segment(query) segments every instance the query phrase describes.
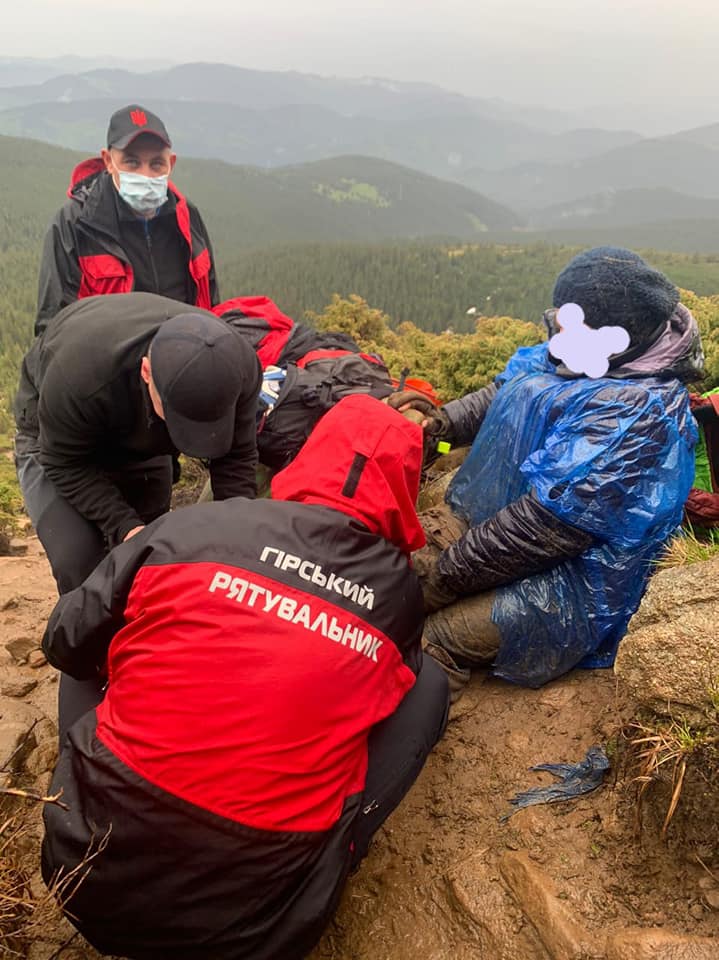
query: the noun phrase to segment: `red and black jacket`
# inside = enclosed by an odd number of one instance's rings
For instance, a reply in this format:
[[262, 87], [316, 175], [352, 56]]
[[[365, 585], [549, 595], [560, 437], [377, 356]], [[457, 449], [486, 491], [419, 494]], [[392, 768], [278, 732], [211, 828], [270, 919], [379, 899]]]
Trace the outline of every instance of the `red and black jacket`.
[[369, 730], [396, 710], [420, 670], [423, 619], [420, 587], [408, 555], [425, 541], [414, 510], [422, 456], [421, 430], [387, 407], [364, 395], [343, 400], [323, 419], [294, 463], [274, 479], [272, 501], [232, 500], [195, 506], [164, 516], [112, 552], [81, 587], [59, 599], [42, 644], [52, 664], [81, 680], [106, 670], [109, 684], [103, 704], [73, 725], [63, 746], [51, 789], [62, 790], [70, 811], [46, 807], [43, 869], [47, 882], [57, 870], [69, 871], [101, 845], [87, 877], [65, 905], [75, 924], [98, 950], [142, 960], [292, 960], [308, 953], [335, 908], [349, 867], [354, 823], [362, 804]]
[[45, 237], [39, 274], [38, 309], [35, 330], [37, 336], [60, 310], [77, 299], [100, 294], [125, 293], [135, 291], [155, 293], [208, 309], [219, 301], [213, 254], [207, 230], [197, 208], [170, 182], [167, 202], [152, 222], [151, 230], [159, 233], [153, 254], [151, 239], [149, 245], [138, 239], [144, 225], [150, 235], [150, 228], [131, 213], [118, 194], [99, 156], [80, 163], [73, 172], [68, 192], [69, 200], [55, 216]]

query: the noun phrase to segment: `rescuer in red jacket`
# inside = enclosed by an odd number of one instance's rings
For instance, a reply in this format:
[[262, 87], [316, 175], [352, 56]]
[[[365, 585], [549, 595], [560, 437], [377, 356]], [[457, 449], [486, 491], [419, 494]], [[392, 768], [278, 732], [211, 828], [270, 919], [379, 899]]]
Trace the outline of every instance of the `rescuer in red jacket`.
[[342, 400], [320, 422], [294, 462], [273, 479], [273, 501], [236, 499], [194, 506], [160, 518], [111, 553], [81, 586], [60, 598], [42, 644], [52, 664], [80, 679], [107, 676], [107, 689], [96, 709], [60, 720], [65, 733], [51, 790], [61, 791], [69, 810], [46, 806], [43, 870], [46, 883], [92, 856], [92, 868], [63, 905], [75, 926], [101, 951], [139, 960], [295, 960], [309, 953], [337, 905], [348, 872], [365, 855], [371, 837], [408, 790], [445, 727], [448, 701], [446, 677], [421, 651], [422, 594], [408, 557], [425, 540], [415, 512], [422, 455], [422, 430], [373, 398], [357, 395]]
[[177, 160], [167, 131], [160, 117], [136, 104], [121, 108], [112, 115], [107, 134], [107, 147], [101, 154], [78, 165], [72, 174], [67, 201], [54, 217], [45, 236], [41, 261], [35, 334], [39, 334], [56, 314], [75, 300], [106, 293], [151, 292], [207, 309], [219, 302], [213, 253], [206, 227], [196, 207], [168, 180]]

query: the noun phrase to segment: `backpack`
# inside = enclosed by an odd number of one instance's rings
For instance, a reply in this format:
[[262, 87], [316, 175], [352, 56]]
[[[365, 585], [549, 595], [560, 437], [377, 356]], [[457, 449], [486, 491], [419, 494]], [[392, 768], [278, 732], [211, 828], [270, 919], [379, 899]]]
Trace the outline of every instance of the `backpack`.
[[[356, 393], [364, 393], [382, 399], [390, 395], [398, 386], [378, 356], [365, 354], [349, 335], [339, 332], [321, 332], [295, 322], [281, 311], [271, 299], [261, 296], [232, 298], [214, 307], [213, 312], [231, 325], [250, 342], [257, 354], [263, 370], [263, 383], [259, 398], [258, 421], [258, 450], [260, 463], [274, 470], [283, 469], [295, 457], [322, 415], [344, 397]], [[425, 381], [405, 379], [408, 371], [403, 371], [400, 388], [408, 387], [423, 393], [434, 403], [439, 402], [430, 384]]]
[[319, 419], [341, 399], [352, 394], [368, 394], [380, 399], [390, 395], [394, 389], [390, 373], [378, 357], [340, 349], [314, 349], [296, 361], [287, 364], [285, 380], [273, 405], [261, 422], [258, 435], [259, 462], [275, 470], [285, 468], [297, 454]]

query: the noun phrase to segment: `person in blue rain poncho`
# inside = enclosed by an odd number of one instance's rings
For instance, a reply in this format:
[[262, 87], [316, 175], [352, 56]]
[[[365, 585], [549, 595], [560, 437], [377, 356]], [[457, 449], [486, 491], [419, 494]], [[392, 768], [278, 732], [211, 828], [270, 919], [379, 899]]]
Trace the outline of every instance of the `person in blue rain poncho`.
[[[445, 507], [428, 513], [425, 527], [430, 545], [415, 555], [428, 613], [424, 635], [428, 651], [447, 669], [455, 697], [467, 680], [471, 666], [493, 664], [496, 675], [535, 688], [577, 666], [610, 667], [628, 623], [643, 595], [653, 562], [681, 521], [683, 506], [692, 483], [697, 433], [684, 384], [702, 378], [703, 356], [697, 324], [672, 283], [632, 251], [602, 246], [577, 255], [559, 275], [553, 291], [554, 308], [544, 313], [549, 336], [562, 332], [561, 307], [576, 303], [581, 309], [583, 335], [593, 338], [586, 361], [563, 362], [549, 343], [519, 349], [494, 383], [428, 414], [425, 429], [429, 437], [472, 446], [448, 490]], [[620, 327], [620, 351], [598, 359], [608, 327]], [[398, 394], [391, 405], [404, 407], [412, 399]]]

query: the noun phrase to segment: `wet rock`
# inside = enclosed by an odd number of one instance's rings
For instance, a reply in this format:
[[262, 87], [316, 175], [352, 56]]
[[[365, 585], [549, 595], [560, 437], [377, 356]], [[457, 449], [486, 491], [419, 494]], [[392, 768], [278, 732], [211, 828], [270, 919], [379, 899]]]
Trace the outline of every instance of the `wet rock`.
[[564, 902], [558, 898], [554, 881], [540, 868], [531, 862], [526, 851], [504, 853], [500, 863], [501, 872], [522, 910], [535, 929], [543, 945], [553, 960], [576, 960], [580, 957], [603, 957], [604, 953], [595, 936], [591, 937]]
[[56, 741], [51, 740], [47, 740], [38, 745], [30, 754], [24, 764], [25, 769], [32, 777], [39, 777], [43, 774], [53, 770], [57, 759], [58, 750]]
[[100, 956], [93, 951], [89, 947], [83, 948], [72, 946], [68, 946], [64, 947], [56, 942], [41, 942], [37, 941], [30, 945], [27, 960], [94, 960]]
[[44, 654], [41, 649], [33, 649], [27, 658], [27, 663], [31, 668], [36, 669], [46, 666], [48, 662]]
[[0, 771], [14, 771], [20, 769], [25, 759], [37, 744], [34, 728], [40, 715], [38, 711], [29, 705], [15, 699], [0, 696]]
[[10, 641], [5, 645], [6, 649], [14, 661], [19, 664], [23, 664], [27, 662], [31, 653], [39, 649], [37, 640], [25, 637], [20, 637]]
[[47, 742], [57, 743], [58, 735], [57, 726], [46, 716], [40, 719], [35, 728], [35, 732], [37, 743], [40, 744]]
[[659, 930], [627, 929], [611, 936], [607, 943], [606, 960], [716, 960], [719, 953], [719, 945], [717, 940], [687, 935], [679, 935]]
[[501, 960], [515, 960], [519, 957], [539, 958], [546, 955], [533, 930], [525, 925], [524, 929], [516, 922], [520, 914], [494, 871], [485, 861], [486, 854], [479, 854], [460, 863], [448, 877], [451, 891], [461, 912], [471, 919], [477, 930], [479, 945], [477, 956]]
[[719, 910], [719, 889], [713, 888], [706, 891], [703, 898], [707, 905], [713, 910]]
[[28, 550], [28, 544], [26, 539], [22, 537], [12, 537], [9, 542], [9, 549], [8, 551], [11, 556], [23, 556], [27, 554]]
[[30, 678], [20, 678], [12, 677], [0, 683], [0, 692], [3, 696], [22, 699], [36, 688], [38, 680]]
[[627, 634], [620, 646], [614, 671], [637, 701], [658, 713], [666, 713], [669, 705], [674, 712], [678, 708], [695, 723], [708, 716], [715, 716], [710, 699], [710, 691], [716, 681], [719, 664], [719, 635], [716, 631], [716, 612], [719, 601], [719, 558], [682, 567], [661, 570], [653, 576], [639, 609], [630, 622]]

